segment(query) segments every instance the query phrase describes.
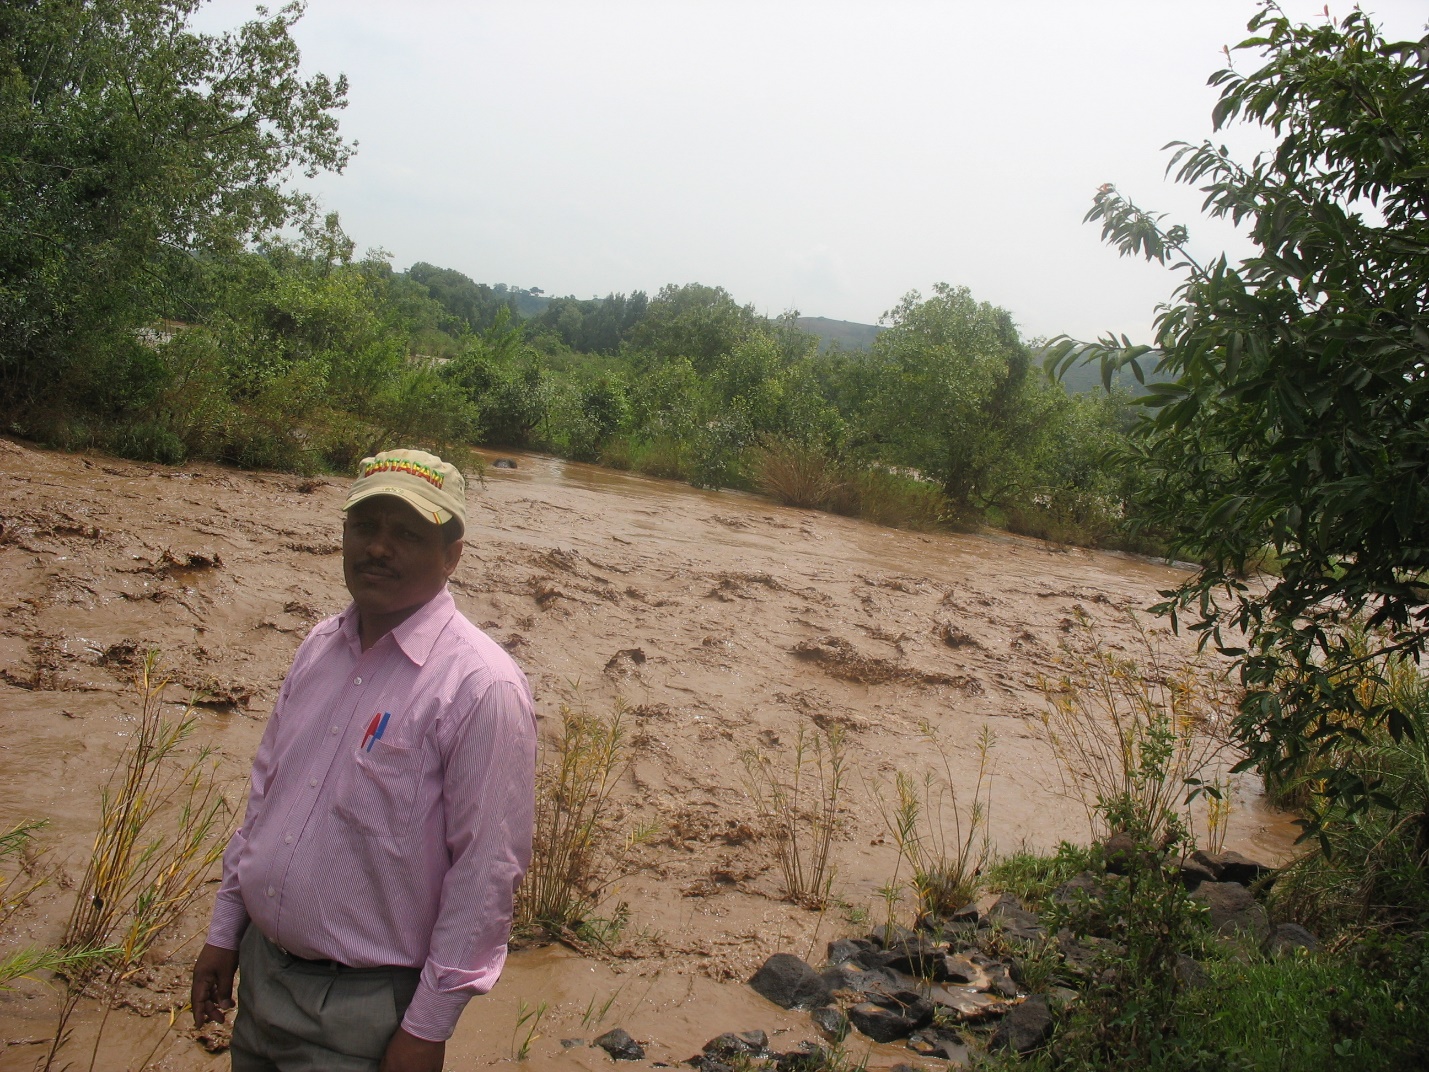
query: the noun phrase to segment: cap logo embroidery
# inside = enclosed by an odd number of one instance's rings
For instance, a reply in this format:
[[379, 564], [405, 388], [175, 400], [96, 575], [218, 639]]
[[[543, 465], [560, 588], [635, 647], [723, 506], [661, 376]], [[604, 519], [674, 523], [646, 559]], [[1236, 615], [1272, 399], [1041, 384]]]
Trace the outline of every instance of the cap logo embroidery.
[[376, 473], [389, 472], [405, 473], [426, 481], [439, 490], [443, 488], [444, 479], [440, 473], [429, 467], [415, 461], [386, 459], [370, 462], [363, 466], [361, 477], [365, 478]]

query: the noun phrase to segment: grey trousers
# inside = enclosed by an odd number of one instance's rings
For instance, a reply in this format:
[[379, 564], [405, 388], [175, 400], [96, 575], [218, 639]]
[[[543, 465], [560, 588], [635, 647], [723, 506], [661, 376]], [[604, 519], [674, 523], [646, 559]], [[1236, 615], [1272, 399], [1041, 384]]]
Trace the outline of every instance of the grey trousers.
[[406, 968], [351, 969], [321, 966], [289, 956], [267, 939], [256, 926], [250, 925], [240, 944], [239, 993], [230, 1051], [233, 1072], [375, 1072], [416, 990], [420, 971]]

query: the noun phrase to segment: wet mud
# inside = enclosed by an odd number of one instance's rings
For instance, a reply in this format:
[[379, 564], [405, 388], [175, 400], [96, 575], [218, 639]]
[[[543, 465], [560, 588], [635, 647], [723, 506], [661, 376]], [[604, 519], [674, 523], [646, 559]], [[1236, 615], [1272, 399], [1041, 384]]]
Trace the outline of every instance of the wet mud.
[[[631, 759], [618, 792], [619, 823], [648, 831], [614, 890], [630, 920], [616, 946], [596, 957], [557, 947], [516, 951], [497, 990], [470, 1005], [447, 1052], [450, 1069], [511, 1062], [530, 1025], [515, 1032], [520, 1015], [545, 1003], [526, 1068], [607, 1068], [605, 1053], [575, 1044], [618, 1025], [646, 1043], [650, 1061], [680, 1062], [722, 1031], [764, 1029], [781, 1050], [813, 1034], [806, 1014], [780, 1011], [742, 984], [770, 953], [786, 950], [819, 961], [828, 939], [869, 930], [897, 856], [877, 801], [899, 770], [919, 777], [931, 766], [924, 725], [942, 735], [960, 791], [971, 792], [983, 728], [995, 734], [990, 835], [1001, 852], [1088, 837], [1082, 805], [1068, 798], [1040, 733], [1040, 675], [1056, 674], [1058, 653], [1080, 615], [1091, 619], [1110, 646], [1135, 649], [1132, 617], [1185, 574], [1164, 565], [1001, 535], [923, 535], [550, 458], [515, 454], [517, 469], [489, 468], [470, 496], [467, 549], [451, 585], [460, 609], [514, 654], [530, 677], [545, 730], [554, 729], [563, 703], [603, 713], [624, 702]], [[247, 768], [293, 652], [311, 624], [346, 605], [338, 548], [345, 480], [248, 473], [204, 464], [178, 468], [40, 451], [0, 438], [0, 823], [48, 817], [45, 839], [69, 882], [82, 873], [103, 780], [119, 755], [136, 706], [131, 674], [147, 649], [160, 649], [178, 701], [193, 691], [202, 700], [193, 747], [212, 746], [240, 808]], [[819, 914], [780, 901], [779, 871], [741, 777], [744, 750], [787, 760], [800, 726], [844, 729], [853, 761], [835, 854], [837, 906]], [[173, 959], [146, 972], [108, 1023], [95, 1069], [137, 1068], [152, 1049], [154, 1068], [226, 1068], [167, 1015], [187, 997], [184, 966], [197, 950], [212, 892], [164, 946]], [[0, 1070], [29, 1069], [51, 1028], [54, 991], [27, 983], [0, 998]], [[1271, 862], [1288, 856], [1294, 829], [1242, 780], [1235, 783], [1227, 846]], [[73, 898], [61, 881], [12, 925], [11, 943], [55, 940]], [[71, 1044], [86, 1068], [96, 1017], [86, 1005]], [[871, 1068], [916, 1059], [892, 1046], [871, 1049]], [[1169, 652], [1190, 650], [1177, 638], [1160, 637]]]

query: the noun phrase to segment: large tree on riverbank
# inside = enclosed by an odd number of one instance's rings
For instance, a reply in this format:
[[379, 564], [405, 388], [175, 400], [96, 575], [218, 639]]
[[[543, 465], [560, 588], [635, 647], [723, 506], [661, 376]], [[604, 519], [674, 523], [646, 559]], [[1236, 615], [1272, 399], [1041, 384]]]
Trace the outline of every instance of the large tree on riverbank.
[[182, 279], [194, 256], [232, 251], [274, 232], [308, 206], [283, 184], [293, 170], [342, 169], [351, 150], [338, 135], [335, 111], [345, 105], [345, 78], [299, 77], [299, 53], [289, 31], [303, 10], [296, 2], [223, 35], [197, 33], [188, 22], [203, 0], [14, 0], [0, 7], [0, 404], [8, 408], [44, 400], [76, 365], [142, 361], [133, 346], [134, 331], [160, 314], [182, 312]]
[[[1247, 690], [1237, 730], [1253, 761], [1272, 774], [1306, 774], [1333, 800], [1356, 809], [1380, 800], [1375, 782], [1341, 761], [1345, 747], [1379, 726], [1398, 737], [1414, 730], [1393, 689], [1374, 686], [1390, 652], [1420, 660], [1429, 644], [1429, 179], [1429, 39], [1386, 43], [1362, 11], [1314, 26], [1294, 24], [1267, 0], [1237, 51], [1261, 56], [1251, 74], [1227, 68], [1210, 79], [1222, 92], [1213, 114], [1217, 128], [1242, 117], [1273, 134], [1276, 147], [1245, 165], [1214, 144], [1178, 145], [1172, 165], [1181, 181], [1201, 185], [1208, 213], [1245, 224], [1258, 250], [1235, 265], [1222, 256], [1203, 264], [1190, 254], [1185, 227], [1168, 227], [1106, 185], [1088, 215], [1123, 253], [1175, 264], [1185, 278], [1157, 317], [1155, 348], [1109, 338], [1089, 347], [1063, 339], [1048, 355], [1054, 371], [1083, 356], [1100, 358], [1107, 373], [1118, 366], [1154, 360], [1175, 382], [1154, 385], [1135, 460], [1153, 480], [1152, 514], [1207, 566], [1166, 605], [1240, 661]], [[1240, 578], [1268, 544], [1281, 568], [1267, 587]], [[1364, 620], [1372, 630], [1368, 649], [1349, 624]]]

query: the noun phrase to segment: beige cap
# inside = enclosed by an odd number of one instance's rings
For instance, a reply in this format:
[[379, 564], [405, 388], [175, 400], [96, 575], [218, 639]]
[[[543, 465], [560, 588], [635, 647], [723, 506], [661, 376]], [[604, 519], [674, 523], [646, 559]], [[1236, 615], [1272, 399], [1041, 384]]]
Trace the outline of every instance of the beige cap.
[[358, 467], [358, 475], [343, 506], [343, 511], [368, 498], [378, 495], [397, 496], [440, 526], [455, 517], [465, 529], [465, 480], [457, 469], [437, 456], [418, 450], [403, 449], [382, 452], [364, 459]]

